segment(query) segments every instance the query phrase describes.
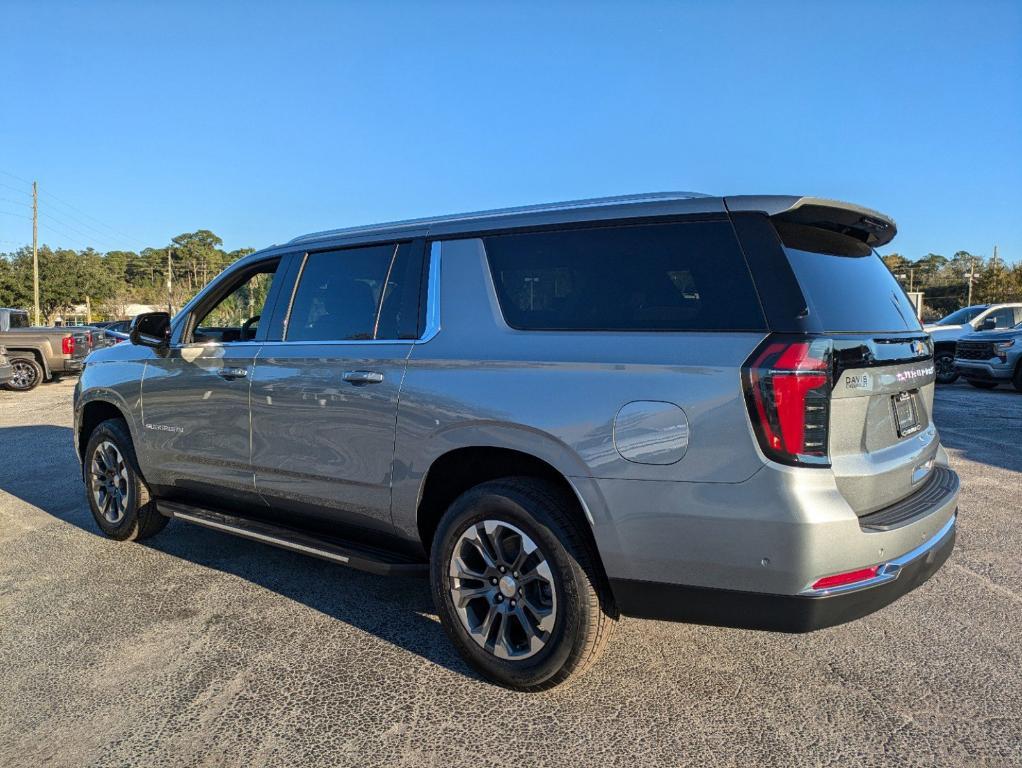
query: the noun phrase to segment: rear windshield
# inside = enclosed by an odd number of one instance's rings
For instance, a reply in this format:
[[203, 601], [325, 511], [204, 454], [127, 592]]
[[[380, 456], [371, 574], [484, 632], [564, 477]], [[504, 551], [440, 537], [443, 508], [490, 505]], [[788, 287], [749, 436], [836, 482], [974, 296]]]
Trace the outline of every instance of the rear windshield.
[[962, 308], [939, 320], [936, 324], [941, 326], [954, 325], [958, 325], [968, 323], [985, 309], [987, 305], [981, 305]]
[[28, 314], [22, 313], [11, 313], [9, 316], [9, 323], [11, 328], [26, 328], [30, 326]]
[[485, 237], [484, 243], [501, 309], [508, 326], [525, 330], [695, 331], [710, 330], [765, 330], [765, 322], [750, 275], [731, 226], [724, 220], [664, 224], [619, 226]]
[[824, 332], [894, 332], [922, 330], [913, 306], [901, 287], [882, 261], [869, 247], [849, 237], [805, 226], [778, 224], [777, 228], [809, 308]]

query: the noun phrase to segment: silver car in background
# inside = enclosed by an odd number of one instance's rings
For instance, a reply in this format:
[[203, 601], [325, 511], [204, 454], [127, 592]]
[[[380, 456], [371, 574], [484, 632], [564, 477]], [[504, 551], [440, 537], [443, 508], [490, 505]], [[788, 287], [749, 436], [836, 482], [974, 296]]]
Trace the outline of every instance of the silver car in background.
[[116, 540], [153, 536], [172, 517], [382, 574], [428, 573], [441, 622], [468, 663], [494, 682], [525, 690], [547, 689], [580, 673], [599, 656], [619, 615], [791, 632], [817, 629], [865, 616], [925, 582], [953, 548], [959, 486], [932, 420], [934, 351], [907, 298], [873, 250], [894, 238], [895, 224], [877, 212], [846, 203], [792, 196], [717, 197], [664, 193], [510, 209], [332, 231], [301, 237], [240, 259], [172, 318], [155, 312], [135, 319], [131, 342], [92, 353], [75, 393], [75, 437], [90, 505], [100, 530]]

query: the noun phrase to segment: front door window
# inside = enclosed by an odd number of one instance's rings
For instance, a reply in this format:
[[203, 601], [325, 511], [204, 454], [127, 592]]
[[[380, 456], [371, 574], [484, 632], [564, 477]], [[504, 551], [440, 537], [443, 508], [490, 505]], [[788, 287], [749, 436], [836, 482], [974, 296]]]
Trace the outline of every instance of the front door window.
[[198, 318], [194, 326], [191, 341], [199, 343], [216, 342], [227, 344], [255, 340], [258, 329], [258, 325], [271, 289], [277, 263], [272, 263], [261, 267], [232, 288]]

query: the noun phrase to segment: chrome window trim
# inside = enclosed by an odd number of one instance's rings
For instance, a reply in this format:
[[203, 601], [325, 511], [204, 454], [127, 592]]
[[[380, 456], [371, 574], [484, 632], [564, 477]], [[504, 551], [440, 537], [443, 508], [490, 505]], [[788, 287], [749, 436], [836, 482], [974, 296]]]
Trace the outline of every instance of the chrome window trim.
[[440, 320], [440, 277], [442, 257], [442, 241], [432, 241], [430, 245], [430, 252], [429, 257], [430, 261], [427, 279], [427, 298], [426, 321], [422, 336], [416, 343], [424, 343], [429, 341], [439, 333], [441, 327]]
[[901, 569], [916, 560], [927, 555], [930, 551], [937, 547], [955, 527], [958, 514], [954, 514], [933, 537], [912, 550], [894, 559], [881, 564], [875, 576], [865, 580], [845, 585], [821, 589], [813, 589], [811, 585], [819, 579], [815, 579], [798, 594], [804, 597], [824, 597], [839, 594], [843, 594], [873, 587], [893, 581], [900, 575]]

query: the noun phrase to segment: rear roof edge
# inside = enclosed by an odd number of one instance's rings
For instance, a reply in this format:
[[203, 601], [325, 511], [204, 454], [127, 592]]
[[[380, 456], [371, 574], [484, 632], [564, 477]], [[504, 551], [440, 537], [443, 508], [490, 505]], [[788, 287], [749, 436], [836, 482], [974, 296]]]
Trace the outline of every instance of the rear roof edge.
[[851, 236], [872, 247], [879, 247], [890, 243], [897, 233], [896, 223], [892, 218], [880, 212], [851, 203], [808, 196], [766, 195], [725, 196], [724, 201], [728, 211], [762, 212], [772, 218], [793, 223], [819, 227]]

